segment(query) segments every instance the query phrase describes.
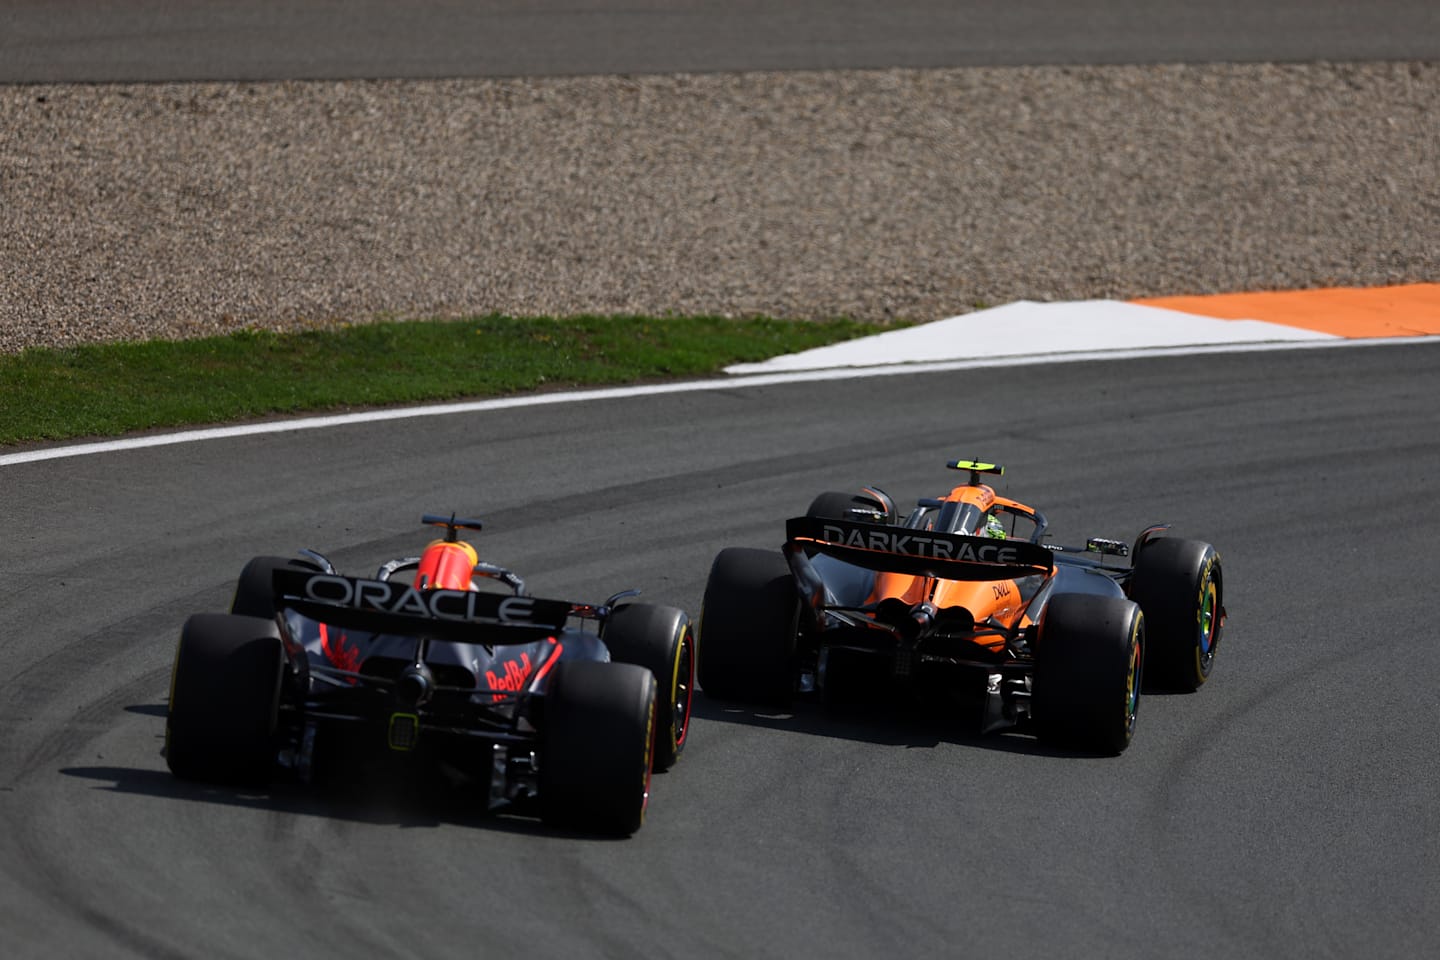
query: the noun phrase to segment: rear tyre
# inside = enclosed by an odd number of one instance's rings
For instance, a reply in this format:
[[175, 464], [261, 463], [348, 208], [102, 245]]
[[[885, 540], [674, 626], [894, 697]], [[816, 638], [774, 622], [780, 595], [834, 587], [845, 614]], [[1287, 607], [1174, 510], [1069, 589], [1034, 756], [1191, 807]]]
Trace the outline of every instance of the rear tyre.
[[656, 694], [654, 674], [639, 665], [590, 661], [565, 661], [555, 666], [545, 696], [540, 744], [539, 800], [542, 820], [552, 826], [610, 835], [628, 835], [640, 829], [648, 802], [652, 765]]
[[314, 565], [295, 558], [273, 557], [255, 557], [244, 566], [238, 580], [231, 607], [231, 614], [272, 619], [276, 612], [276, 597], [273, 580], [273, 572], [278, 568], [289, 568], [313, 571], [319, 571]]
[[800, 603], [794, 579], [783, 556], [773, 551], [745, 548], [726, 548], [717, 555], [709, 574], [701, 611], [699, 685], [708, 697], [782, 705], [793, 696], [795, 647], [799, 625]]
[[276, 730], [284, 656], [278, 629], [273, 620], [221, 614], [192, 615], [183, 627], [172, 672], [166, 732], [166, 763], [177, 777], [208, 782], [257, 783], [268, 780], [276, 757]]
[[1144, 617], [1139, 606], [1123, 598], [1094, 595], [1065, 594], [1052, 598], [1042, 614], [1037, 641], [1032, 696], [1032, 713], [1040, 738], [1052, 743], [1098, 754], [1118, 754], [1129, 746], [1134, 732], [1143, 679], [1146, 634]]
[[1157, 689], [1193, 692], [1205, 683], [1211, 673], [1224, 622], [1222, 566], [1218, 552], [1207, 542], [1163, 537], [1144, 546], [1135, 559], [1128, 595], [1144, 609], [1149, 640], [1146, 668], [1147, 682]]
[[695, 682], [696, 647], [689, 617], [684, 611], [671, 607], [632, 603], [614, 609], [601, 635], [614, 661], [642, 666], [652, 671], [657, 684], [656, 720], [653, 767], [657, 771], [666, 771], [676, 763], [687, 742]]

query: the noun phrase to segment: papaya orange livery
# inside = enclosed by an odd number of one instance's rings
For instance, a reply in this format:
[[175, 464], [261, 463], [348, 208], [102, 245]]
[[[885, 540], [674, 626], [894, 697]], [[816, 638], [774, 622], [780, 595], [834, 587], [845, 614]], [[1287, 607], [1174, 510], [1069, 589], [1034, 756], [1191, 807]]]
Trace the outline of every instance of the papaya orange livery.
[[1013, 730], [1092, 752], [1117, 753], [1129, 746], [1143, 688], [1197, 689], [1210, 675], [1225, 619], [1219, 552], [1207, 542], [1169, 537], [1167, 524], [1151, 524], [1131, 541], [1091, 537], [1082, 545], [1064, 546], [1049, 541], [1049, 521], [1041, 510], [996, 491], [989, 479], [1006, 474], [1003, 465], [978, 459], [956, 459], [945, 465], [967, 476], [940, 496], [920, 499], [903, 515], [891, 497], [872, 484], [856, 493], [828, 492], [815, 497], [805, 515], [787, 520], [785, 543], [779, 552], [745, 548], [723, 549], [712, 564], [702, 608], [700, 686], [717, 698], [779, 703], [811, 695], [829, 701], [888, 702], [895, 692], [910, 695], [982, 732]]

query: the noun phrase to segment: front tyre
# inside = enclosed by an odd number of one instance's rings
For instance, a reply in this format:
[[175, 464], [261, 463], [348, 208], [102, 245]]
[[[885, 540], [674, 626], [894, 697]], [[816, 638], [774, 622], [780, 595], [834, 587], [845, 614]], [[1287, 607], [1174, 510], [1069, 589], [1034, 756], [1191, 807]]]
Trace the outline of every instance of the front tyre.
[[1204, 684], [1212, 671], [1224, 621], [1222, 565], [1218, 552], [1208, 543], [1176, 538], [1162, 538], [1144, 546], [1135, 559], [1128, 595], [1144, 609], [1150, 645], [1147, 655], [1147, 681], [1157, 688], [1191, 693]]
[[1124, 598], [1085, 594], [1063, 594], [1053, 598], [1043, 611], [1036, 643], [1031, 712], [1041, 739], [1088, 752], [1116, 755], [1127, 748], [1134, 734], [1145, 664], [1146, 626], [1141, 608]]
[[834, 491], [827, 491], [816, 496], [807, 509], [806, 516], [810, 518], [852, 521], [858, 519], [849, 512], [854, 508], [868, 513], [882, 514], [883, 518], [872, 521], [891, 525], [897, 521], [892, 504], [864, 493], [850, 493]]
[[245, 565], [238, 579], [230, 610], [232, 614], [273, 619], [277, 610], [277, 604], [273, 576], [275, 570], [280, 568], [297, 569], [318, 572], [318, 567], [306, 561], [295, 558], [263, 556], [254, 558]]
[[653, 765], [656, 771], [666, 771], [676, 763], [687, 742], [695, 683], [696, 649], [694, 632], [687, 614], [678, 608], [632, 603], [614, 609], [600, 634], [614, 661], [642, 666], [652, 671], [657, 684], [656, 721]]
[[774, 551], [746, 548], [726, 548], [718, 554], [712, 565], [703, 600], [700, 625], [699, 684], [708, 697], [782, 705], [790, 700], [794, 692], [795, 650], [799, 626], [800, 602], [794, 579], [783, 556]]
[[276, 756], [276, 730], [285, 652], [274, 620], [221, 614], [191, 615], [183, 627], [172, 672], [165, 750], [167, 765], [178, 778], [210, 782], [259, 783], [269, 779]]
[[564, 661], [555, 667], [545, 694], [540, 745], [539, 797], [542, 820], [549, 825], [586, 832], [622, 836], [634, 833], [643, 823], [649, 795], [653, 753], [656, 689], [653, 673], [638, 665], [596, 661]]

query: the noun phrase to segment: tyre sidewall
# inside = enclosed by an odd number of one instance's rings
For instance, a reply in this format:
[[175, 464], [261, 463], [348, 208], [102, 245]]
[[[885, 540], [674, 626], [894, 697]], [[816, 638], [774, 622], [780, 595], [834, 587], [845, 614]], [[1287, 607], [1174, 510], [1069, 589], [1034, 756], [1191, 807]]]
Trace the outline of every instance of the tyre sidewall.
[[657, 684], [654, 770], [666, 771], [677, 761], [687, 742], [695, 681], [695, 650], [694, 633], [688, 615], [678, 608], [635, 603], [619, 607], [613, 611], [601, 634], [613, 661], [639, 665], [651, 671]]
[[1118, 754], [1128, 747], [1136, 728], [1143, 683], [1146, 635], [1144, 614], [1136, 604], [1123, 598], [1084, 594], [1064, 594], [1052, 599], [1042, 615], [1036, 646], [1036, 665], [1033, 678], [1032, 705], [1038, 733], [1049, 742], [1102, 754]]
[[710, 697], [779, 705], [787, 703], [793, 696], [796, 642], [799, 629], [800, 603], [794, 579], [784, 558], [778, 552], [746, 548], [728, 548], [717, 554], [707, 581], [698, 634], [700, 688]]
[[646, 813], [653, 762], [656, 685], [652, 672], [638, 665], [598, 661], [566, 661], [556, 666], [546, 693], [540, 742], [540, 802], [542, 819], [553, 826], [605, 835], [628, 835], [641, 827]]
[[1223, 623], [1223, 574], [1219, 553], [1207, 542], [1164, 537], [1147, 545], [1137, 556], [1128, 594], [1145, 610], [1149, 640], [1147, 679], [1155, 688], [1191, 692], [1205, 684], [1213, 669]]
[[278, 712], [285, 658], [276, 623], [259, 618], [219, 614], [201, 614], [190, 617], [183, 628], [173, 667], [166, 727], [166, 762], [177, 776], [204, 781], [250, 783], [267, 780], [275, 759]]

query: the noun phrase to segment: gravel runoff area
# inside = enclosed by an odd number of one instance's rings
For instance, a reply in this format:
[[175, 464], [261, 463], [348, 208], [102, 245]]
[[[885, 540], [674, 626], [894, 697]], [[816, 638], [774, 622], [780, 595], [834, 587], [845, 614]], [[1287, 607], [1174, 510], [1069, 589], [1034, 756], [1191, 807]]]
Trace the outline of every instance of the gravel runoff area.
[[404, 318], [473, 314], [667, 313], [929, 320], [1003, 302], [1433, 281], [1440, 279], [1440, 63], [1344, 63], [908, 70], [406, 81], [0, 86], [0, 352], [50, 345]]

